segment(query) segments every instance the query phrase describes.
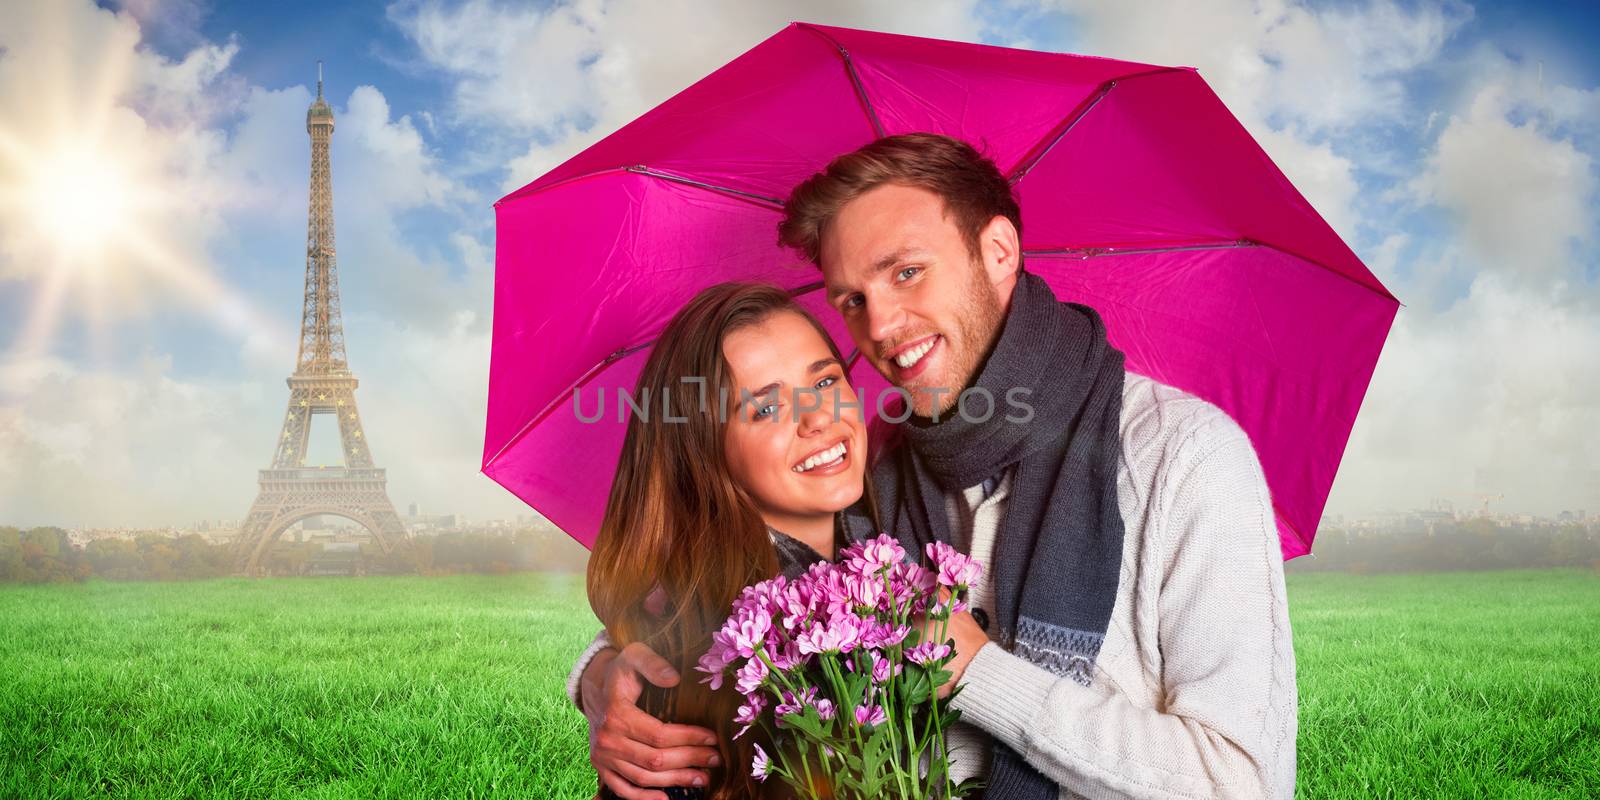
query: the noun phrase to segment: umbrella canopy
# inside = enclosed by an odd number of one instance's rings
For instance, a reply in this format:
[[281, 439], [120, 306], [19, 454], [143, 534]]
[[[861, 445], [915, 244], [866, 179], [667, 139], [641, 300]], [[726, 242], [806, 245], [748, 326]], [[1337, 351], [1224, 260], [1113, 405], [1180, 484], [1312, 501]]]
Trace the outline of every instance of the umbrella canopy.
[[[846, 354], [855, 350], [838, 314], [823, 303], [820, 272], [775, 241], [783, 201], [793, 187], [837, 156], [887, 134], [938, 132], [973, 142], [1011, 178], [1023, 210], [1024, 268], [1045, 278], [1060, 298], [1096, 307], [1129, 369], [1191, 392], [1226, 410], [1251, 437], [1270, 485], [1285, 558], [1306, 554], [1398, 302], [1290, 183], [1194, 70], [1082, 56], [1036, 52], [795, 23], [497, 204], [496, 281], [489, 400], [483, 471], [587, 546], [596, 536], [626, 426], [617, 397], [631, 390], [655, 337], [674, 313], [701, 288], [726, 280], [764, 280], [785, 286], [820, 317]], [[851, 375], [870, 397], [884, 380], [862, 359]]]

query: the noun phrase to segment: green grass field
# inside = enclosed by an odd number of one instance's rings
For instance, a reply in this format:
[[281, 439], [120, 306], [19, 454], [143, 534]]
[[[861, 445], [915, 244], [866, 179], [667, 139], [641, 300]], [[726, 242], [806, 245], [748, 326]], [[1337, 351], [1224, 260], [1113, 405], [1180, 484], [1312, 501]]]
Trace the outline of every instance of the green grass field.
[[[577, 577], [525, 574], [493, 577], [225, 580], [200, 582], [0, 586], [0, 797], [33, 797], [587, 797], [593, 790], [581, 718], [565, 702], [562, 686], [567, 666], [594, 628]], [[1600, 795], [1600, 576], [1584, 570], [1389, 576], [1291, 574], [1290, 593], [1300, 680], [1299, 795], [1308, 798], [1457, 796], [1590, 798]]]

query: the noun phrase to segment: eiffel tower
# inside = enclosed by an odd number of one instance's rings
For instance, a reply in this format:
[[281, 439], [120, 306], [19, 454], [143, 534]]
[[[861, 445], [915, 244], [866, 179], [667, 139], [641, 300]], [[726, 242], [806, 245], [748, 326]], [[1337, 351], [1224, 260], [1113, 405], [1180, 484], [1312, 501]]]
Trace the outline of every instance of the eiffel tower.
[[[334, 123], [332, 111], [322, 96], [322, 62], [318, 63], [317, 97], [307, 112], [307, 128], [312, 146], [305, 281], [302, 324], [297, 367], [287, 381], [290, 392], [288, 407], [271, 467], [259, 471], [259, 493], [235, 539], [235, 567], [244, 574], [260, 575], [262, 556], [287, 528], [309, 517], [328, 514], [347, 518], [365, 527], [388, 554], [407, 534], [386, 492], [386, 470], [374, 466], [353, 393], [359, 383], [347, 364], [337, 279], [329, 152]], [[307, 467], [304, 462], [314, 415], [334, 415], [339, 428], [344, 465], [337, 467]]]

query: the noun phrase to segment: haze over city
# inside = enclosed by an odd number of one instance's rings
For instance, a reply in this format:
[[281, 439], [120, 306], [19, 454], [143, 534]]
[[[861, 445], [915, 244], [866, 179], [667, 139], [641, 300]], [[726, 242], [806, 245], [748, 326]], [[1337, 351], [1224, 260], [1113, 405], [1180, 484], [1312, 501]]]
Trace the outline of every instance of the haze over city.
[[[367, 433], [397, 509], [486, 520], [527, 517], [529, 508], [479, 473], [486, 399], [494, 245], [492, 203], [794, 20], [1196, 67], [1285, 173], [1403, 303], [1364, 403], [1326, 510], [1332, 516], [1435, 507], [1554, 517], [1564, 511], [1600, 512], [1600, 344], [1600, 59], [1589, 44], [1600, 29], [1600, 11], [1577, 3], [1532, 9], [1497, 3], [1216, 3], [1143, 11], [1114, 3], [1038, 0], [995, 3], [556, 3], [530, 9], [481, 1], [235, 6], [144, 0], [101, 6], [80, 0], [8, 5], [0, 31], [0, 526], [178, 527], [242, 517], [273, 454], [295, 359], [303, 290], [309, 148], [304, 125], [320, 59], [326, 66], [326, 96], [338, 121], [331, 155], [345, 334]], [[308, 463], [340, 463], [338, 436], [315, 429]]]

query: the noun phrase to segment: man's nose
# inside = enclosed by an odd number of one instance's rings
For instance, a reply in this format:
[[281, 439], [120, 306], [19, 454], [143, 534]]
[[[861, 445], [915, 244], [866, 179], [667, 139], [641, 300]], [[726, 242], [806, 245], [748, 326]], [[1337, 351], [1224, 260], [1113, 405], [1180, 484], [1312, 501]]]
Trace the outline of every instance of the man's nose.
[[866, 329], [873, 345], [890, 340], [904, 325], [904, 314], [900, 305], [892, 299], [885, 297], [875, 297], [868, 304], [866, 310], [868, 324]]

